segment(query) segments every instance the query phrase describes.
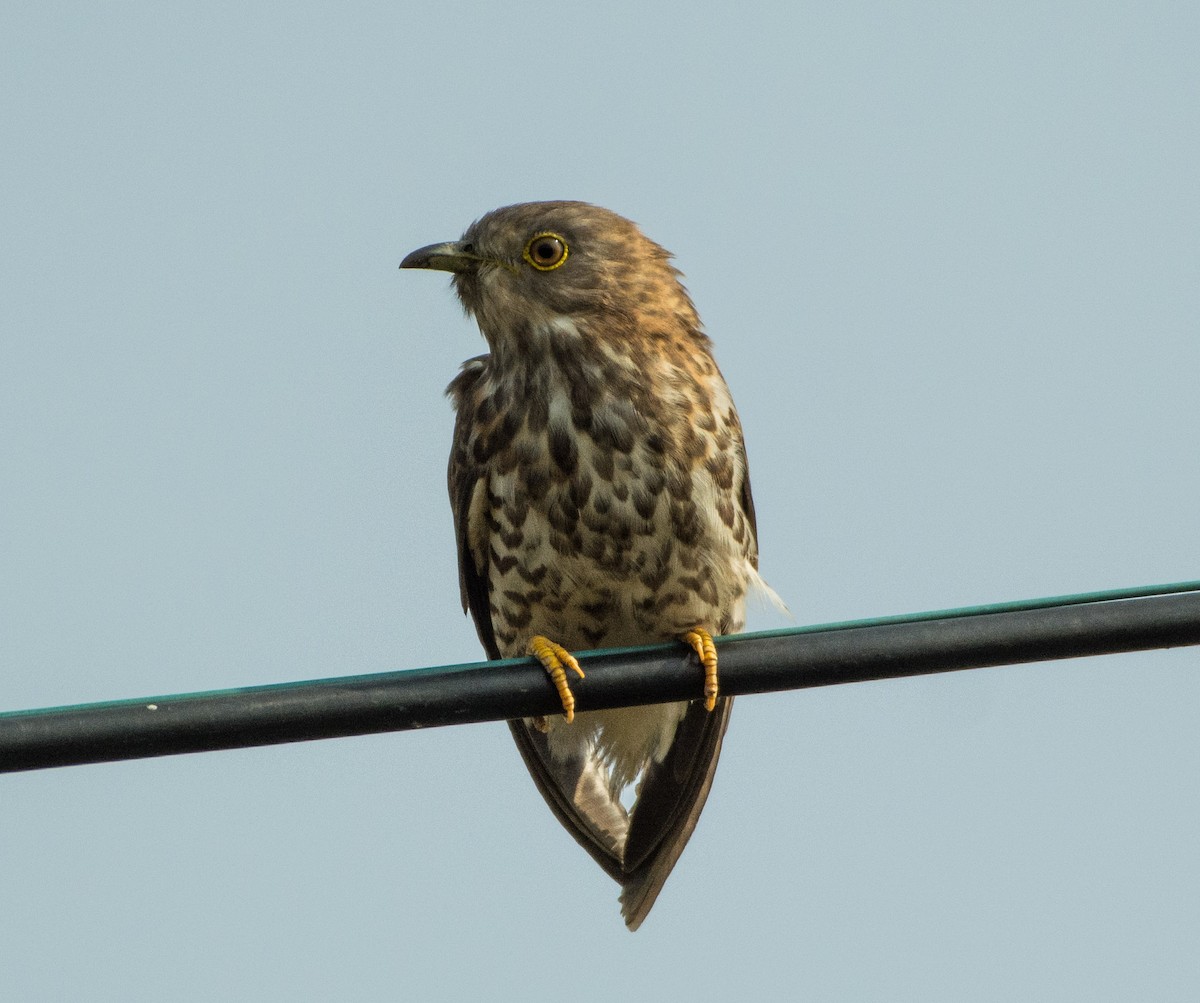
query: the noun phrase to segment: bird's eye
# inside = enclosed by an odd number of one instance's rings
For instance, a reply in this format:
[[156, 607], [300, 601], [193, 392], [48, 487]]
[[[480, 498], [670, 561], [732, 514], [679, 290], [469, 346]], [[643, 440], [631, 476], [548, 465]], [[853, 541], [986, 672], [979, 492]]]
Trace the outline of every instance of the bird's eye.
[[525, 248], [523, 255], [524, 259], [535, 268], [542, 271], [548, 271], [557, 268], [565, 262], [568, 256], [567, 246], [563, 238], [556, 234], [547, 232], [537, 234], [530, 239]]

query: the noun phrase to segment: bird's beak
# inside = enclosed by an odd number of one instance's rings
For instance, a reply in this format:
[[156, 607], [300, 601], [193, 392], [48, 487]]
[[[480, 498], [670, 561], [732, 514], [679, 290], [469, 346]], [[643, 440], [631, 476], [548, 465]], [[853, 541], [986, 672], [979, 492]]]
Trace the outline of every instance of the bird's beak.
[[418, 268], [440, 270], [456, 273], [466, 271], [476, 266], [479, 259], [476, 255], [465, 252], [460, 242], [447, 242], [433, 244], [419, 248], [406, 256], [400, 264], [400, 268]]

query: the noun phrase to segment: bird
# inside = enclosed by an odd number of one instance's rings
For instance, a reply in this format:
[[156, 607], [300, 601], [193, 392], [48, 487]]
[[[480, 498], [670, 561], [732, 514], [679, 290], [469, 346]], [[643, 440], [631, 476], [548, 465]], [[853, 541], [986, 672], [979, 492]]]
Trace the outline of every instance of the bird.
[[[400, 268], [448, 271], [461, 305], [477, 322], [489, 351], [465, 362], [447, 390], [456, 414], [447, 478], [457, 545], [461, 598], [490, 660], [531, 655], [544, 666], [559, 695], [563, 714], [509, 721], [511, 733], [538, 790], [562, 825], [619, 885], [622, 916], [631, 932], [641, 926], [691, 835], [712, 785], [734, 699], [720, 694], [715, 636], [743, 630], [747, 592], [754, 586], [775, 597], [759, 576], [756, 522], [741, 422], [700, 320], [669, 253], [618, 213], [579, 200], [513, 204], [487, 213], [469, 226], [459, 240], [423, 246], [404, 257]], [[572, 651], [673, 641], [684, 643], [698, 661], [696, 700], [600, 711], [577, 707], [570, 680], [585, 675]]]

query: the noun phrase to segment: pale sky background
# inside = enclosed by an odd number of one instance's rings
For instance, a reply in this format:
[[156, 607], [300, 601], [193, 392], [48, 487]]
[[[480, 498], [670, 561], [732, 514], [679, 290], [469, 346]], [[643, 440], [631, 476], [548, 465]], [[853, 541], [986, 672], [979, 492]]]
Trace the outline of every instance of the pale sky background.
[[[624, 213], [677, 255], [744, 418], [758, 510], [763, 572], [804, 624], [1200, 577], [1197, 385], [1200, 365], [1200, 5], [1146, 3], [666, 4], [3, 4], [0, 27], [0, 709], [16, 709], [479, 660], [482, 653], [459, 604], [444, 468], [452, 422], [442, 387], [483, 344], [440, 276], [396, 270], [406, 251], [457, 235], [480, 213], [517, 200], [581, 197]], [[736, 707], [713, 793], [695, 836], [642, 930], [631, 936], [619, 920], [615, 886], [559, 827], [537, 795], [502, 724], [0, 776], [0, 999], [23, 1000], [526, 999], [1197, 1000], [1200, 987], [1200, 648], [744, 698]]]

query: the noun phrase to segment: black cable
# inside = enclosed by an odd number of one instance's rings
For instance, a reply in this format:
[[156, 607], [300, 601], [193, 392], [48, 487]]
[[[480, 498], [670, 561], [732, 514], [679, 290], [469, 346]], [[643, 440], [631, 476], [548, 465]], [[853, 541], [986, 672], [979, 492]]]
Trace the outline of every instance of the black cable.
[[[0, 714], [0, 772], [7, 772], [552, 714], [562, 709], [543, 669], [531, 660], [508, 660], [229, 690]], [[1199, 586], [1190, 583], [1136, 598], [1068, 597], [1051, 606], [1052, 600], [736, 636], [718, 641], [721, 690], [730, 696], [1099, 654], [1200, 644], [1200, 591], [1178, 591]], [[587, 679], [571, 680], [578, 711], [697, 698], [701, 689], [701, 669], [681, 644], [602, 652], [580, 658]]]

